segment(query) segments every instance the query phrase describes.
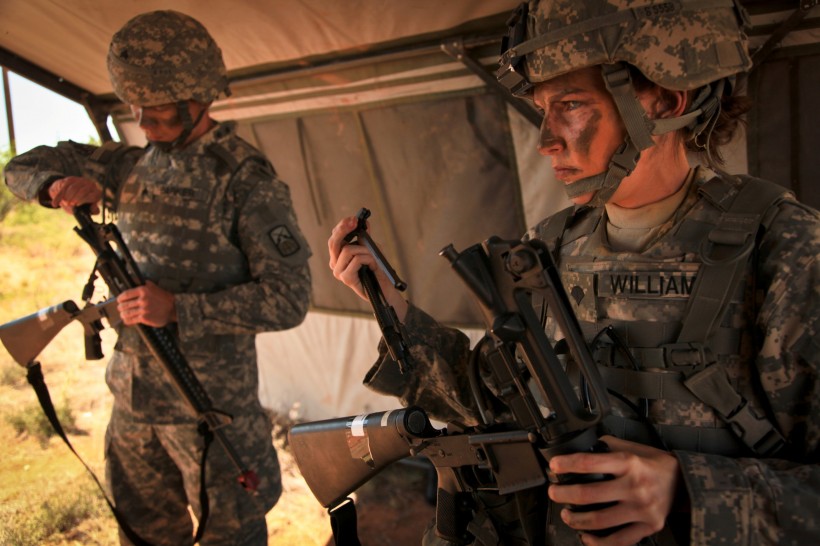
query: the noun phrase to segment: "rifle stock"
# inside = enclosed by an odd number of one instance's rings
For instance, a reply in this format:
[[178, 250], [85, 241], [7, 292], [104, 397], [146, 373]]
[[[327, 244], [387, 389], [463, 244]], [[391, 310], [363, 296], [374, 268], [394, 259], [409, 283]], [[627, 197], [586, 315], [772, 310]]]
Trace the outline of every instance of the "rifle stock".
[[437, 471], [437, 513], [436, 522], [438, 535], [454, 543], [465, 543], [469, 538], [466, 529], [474, 508], [469, 496], [474, 491], [491, 489], [502, 495], [541, 485], [546, 482], [545, 474], [535, 448], [536, 437], [524, 431], [510, 430], [480, 433], [466, 429], [455, 423], [449, 423], [445, 429], [435, 429], [422, 408], [410, 407], [375, 413], [311, 422], [293, 426], [288, 434], [290, 448], [305, 481], [320, 504], [330, 510], [341, 504], [349, 495], [393, 463], [410, 456], [422, 456], [428, 458]]
[[294, 426], [288, 431], [289, 444], [305, 481], [319, 502], [326, 507], [333, 506], [346, 498], [351, 493], [391, 464], [410, 455], [411, 447], [416, 441], [436, 433], [424, 411], [418, 408], [407, 408], [363, 415], [317, 421]]
[[74, 301], [68, 300], [56, 305], [42, 309], [30, 315], [9, 322], [0, 326], [0, 339], [13, 359], [22, 366], [29, 367], [35, 359], [66, 326], [75, 320], [82, 323], [85, 335], [86, 358], [90, 360], [103, 358], [99, 342], [99, 332], [104, 328], [99, 319], [105, 318], [113, 328], [119, 321], [119, 315], [116, 308], [116, 300], [112, 298], [99, 304], [89, 304], [81, 310]]

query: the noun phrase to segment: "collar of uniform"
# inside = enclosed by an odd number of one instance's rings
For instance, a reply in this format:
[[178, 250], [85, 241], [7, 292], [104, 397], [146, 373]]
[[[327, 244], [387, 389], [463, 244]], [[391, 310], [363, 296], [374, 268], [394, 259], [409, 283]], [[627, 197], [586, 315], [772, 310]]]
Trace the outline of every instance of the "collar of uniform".
[[674, 194], [656, 203], [635, 209], [627, 209], [614, 205], [606, 204], [606, 211], [607, 221], [605, 225], [607, 241], [611, 249], [617, 252], [641, 252], [662, 233], [669, 227], [670, 220], [680, 208], [688, 194], [695, 176], [695, 170], [690, 170], [681, 188]]
[[161, 152], [173, 159], [178, 158], [184, 158], [198, 156], [204, 154], [208, 146], [215, 143], [221, 142], [229, 138], [236, 133], [236, 122], [232, 121], [217, 122], [211, 129], [196, 140], [190, 143], [181, 149], [175, 149], [169, 152]]
[[605, 207], [607, 214], [608, 224], [619, 230], [647, 230], [664, 224], [674, 213], [683, 201], [694, 178], [695, 169], [690, 169], [684, 183], [678, 191], [660, 201], [641, 207], [633, 209], [624, 208], [608, 202]]

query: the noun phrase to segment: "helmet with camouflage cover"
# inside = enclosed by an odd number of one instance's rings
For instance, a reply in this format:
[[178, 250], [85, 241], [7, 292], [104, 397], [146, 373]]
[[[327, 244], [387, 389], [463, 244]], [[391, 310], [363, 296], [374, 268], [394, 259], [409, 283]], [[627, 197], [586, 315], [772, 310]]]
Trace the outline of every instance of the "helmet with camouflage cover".
[[[641, 151], [655, 144], [651, 137], [686, 127], [692, 140], [707, 140], [719, 113], [721, 98], [732, 90], [734, 76], [751, 68], [743, 27], [746, 21], [743, 9], [733, 0], [532, 0], [516, 9], [509, 22], [509, 33], [504, 43], [497, 78], [516, 95], [523, 95], [533, 85], [579, 69], [600, 65], [606, 86], [612, 95], [627, 131], [627, 140], [612, 159], [608, 170], [599, 176], [580, 180], [566, 187], [570, 197], [597, 190], [595, 204], [601, 204], [613, 194], [622, 179], [634, 169]], [[637, 100], [628, 68], [631, 64], [650, 81], [669, 90], [695, 91], [687, 112], [678, 118], [649, 120]]]
[[693, 90], [713, 81], [750, 69], [751, 61], [746, 48], [746, 39], [738, 23], [743, 13], [733, 0], [604, 0], [588, 1], [566, 0], [540, 0], [531, 8], [527, 22], [527, 41], [517, 48], [518, 55], [526, 55], [526, 71], [531, 82], [541, 82], [570, 71], [595, 65], [625, 62], [635, 66], [651, 81], [663, 87], [675, 90]]
[[127, 22], [112, 38], [107, 58], [107, 67], [115, 93], [125, 103], [147, 107], [190, 100], [209, 104], [222, 93], [229, 94], [227, 75], [221, 51], [205, 27], [190, 16], [172, 10], [159, 10], [138, 15]]

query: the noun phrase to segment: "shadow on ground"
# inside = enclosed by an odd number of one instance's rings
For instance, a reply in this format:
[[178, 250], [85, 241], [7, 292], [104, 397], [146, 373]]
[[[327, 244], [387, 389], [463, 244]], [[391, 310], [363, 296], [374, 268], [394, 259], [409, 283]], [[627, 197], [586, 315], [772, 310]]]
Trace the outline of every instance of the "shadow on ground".
[[[429, 464], [422, 464], [412, 460], [392, 464], [356, 491], [356, 507], [359, 538], [362, 546], [420, 546], [424, 532], [434, 516], [435, 472]], [[336, 546], [332, 537], [326, 546]]]

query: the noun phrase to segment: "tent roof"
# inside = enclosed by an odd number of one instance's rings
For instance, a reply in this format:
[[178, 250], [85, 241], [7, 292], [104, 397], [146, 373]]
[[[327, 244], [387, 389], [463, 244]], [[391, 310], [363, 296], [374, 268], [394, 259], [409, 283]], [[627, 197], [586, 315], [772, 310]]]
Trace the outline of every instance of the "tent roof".
[[[284, 68], [293, 69], [357, 54], [365, 55], [398, 47], [472, 32], [498, 35], [503, 31], [505, 18], [521, 0], [352, 0], [338, 1], [316, 0], [131, 0], [120, 2], [97, 0], [3, 0], [0, 4], [0, 64], [76, 100], [85, 95], [114, 98], [105, 67], [105, 58], [110, 37], [130, 18], [140, 13], [157, 9], [174, 9], [194, 16], [207, 27], [220, 45], [231, 79], [247, 78]], [[768, 0], [741, 0], [752, 16], [751, 45], [753, 49], [762, 45], [768, 36], [795, 11], [797, 3]], [[817, 40], [818, 8], [812, 8], [806, 19], [786, 36], [781, 45]]]
[[[347, 0], [340, 2], [321, 0], [149, 0], [117, 2], [94, 0], [3, 0], [0, 4], [0, 46], [6, 50], [6, 56], [34, 65], [95, 96], [112, 94], [106, 70], [105, 59], [110, 38], [127, 20], [140, 13], [158, 9], [173, 9], [189, 14], [206, 26], [222, 49], [225, 62], [231, 78], [251, 75], [284, 66], [302, 66], [331, 56], [377, 51], [426, 36], [432, 39], [468, 29], [480, 28], [487, 17], [493, 17], [495, 29], [503, 28], [503, 21], [519, 0], [415, 0], [411, 2], [395, 0]], [[6, 66], [13, 64], [0, 60]]]

